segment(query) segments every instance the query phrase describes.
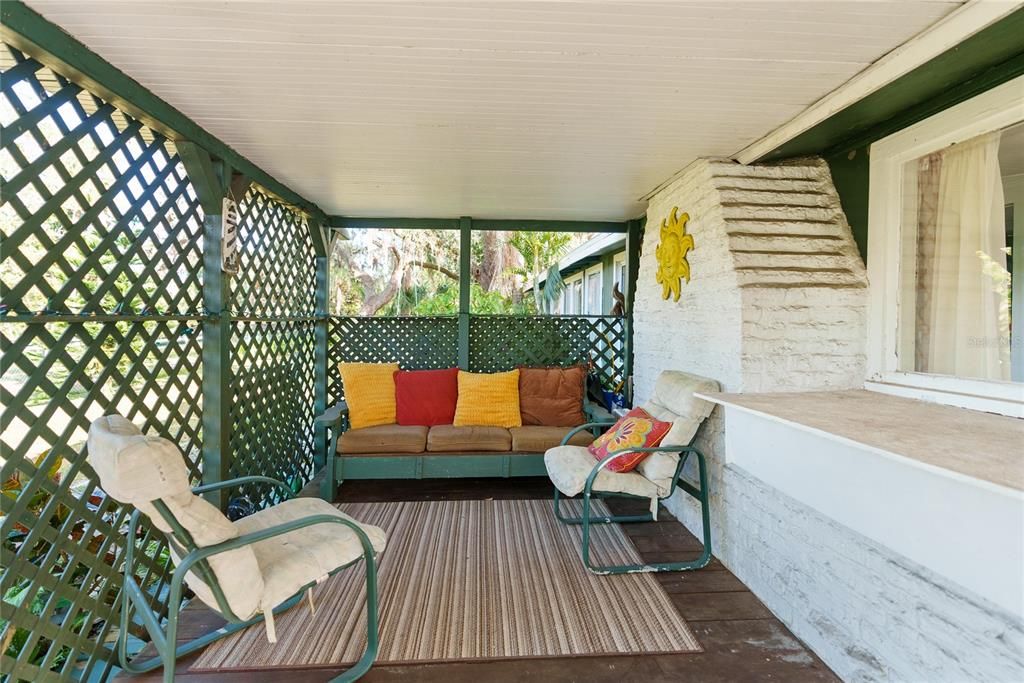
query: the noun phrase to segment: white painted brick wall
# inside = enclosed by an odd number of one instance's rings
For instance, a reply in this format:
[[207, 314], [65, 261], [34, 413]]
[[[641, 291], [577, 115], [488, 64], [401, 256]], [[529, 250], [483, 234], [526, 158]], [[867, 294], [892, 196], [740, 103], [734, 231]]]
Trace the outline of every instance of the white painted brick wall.
[[[824, 161], [773, 167], [744, 167], [726, 161], [698, 160], [650, 200], [634, 309], [636, 402], [646, 400], [661, 369], [674, 368], [717, 379], [726, 391], [796, 391], [851, 388], [863, 386], [866, 303], [866, 276]], [[705, 426], [698, 444], [709, 457], [713, 544], [716, 555], [844, 679], [854, 681], [1018, 681], [1024, 666], [1024, 629], [1008, 615], [936, 575], [788, 497], [738, 469], [724, 467], [724, 425], [718, 408]], [[697, 244], [689, 256], [692, 277], [678, 302], [663, 300], [655, 276], [660, 223], [675, 206], [691, 215], [688, 230]], [[695, 501], [678, 491], [667, 507], [693, 531], [699, 531], [700, 517]]]

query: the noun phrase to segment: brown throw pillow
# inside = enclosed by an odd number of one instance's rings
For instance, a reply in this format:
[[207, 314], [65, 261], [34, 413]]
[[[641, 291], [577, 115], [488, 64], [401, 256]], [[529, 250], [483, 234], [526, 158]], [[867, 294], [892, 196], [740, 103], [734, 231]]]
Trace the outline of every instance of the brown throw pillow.
[[581, 425], [587, 421], [583, 412], [586, 372], [586, 366], [579, 365], [565, 368], [520, 368], [519, 384], [520, 404], [523, 425], [536, 425], [565, 427]]

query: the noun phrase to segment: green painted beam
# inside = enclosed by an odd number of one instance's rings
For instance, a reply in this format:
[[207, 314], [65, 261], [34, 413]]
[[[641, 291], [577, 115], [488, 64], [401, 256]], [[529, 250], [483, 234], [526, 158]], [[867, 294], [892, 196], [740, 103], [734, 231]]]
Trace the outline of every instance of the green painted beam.
[[632, 383], [634, 352], [633, 336], [634, 332], [633, 319], [633, 309], [639, 277], [639, 270], [646, 216], [630, 221], [627, 234], [626, 251], [627, 282], [626, 287], [625, 323], [624, 374], [626, 385], [627, 400], [632, 404]]
[[471, 279], [472, 239], [473, 219], [463, 216], [460, 220], [460, 246], [458, 336], [458, 348], [457, 352], [458, 366], [464, 370], [469, 370], [470, 342]]
[[212, 156], [223, 160], [235, 170], [247, 176], [277, 198], [305, 213], [323, 219], [326, 215], [317, 205], [307, 200], [197, 124], [183, 113], [153, 93], [69, 34], [18, 0], [4, 0], [0, 5], [0, 36], [8, 43], [85, 87], [177, 143], [184, 140], [190, 141], [207, 150]]
[[223, 201], [226, 190], [225, 186], [220, 175], [214, 168], [214, 163], [209, 153], [202, 147], [190, 141], [183, 140], [176, 143], [177, 150], [205, 214], [220, 214], [223, 209]]
[[590, 232], [601, 233], [626, 233], [626, 222], [608, 221], [539, 220], [530, 219], [526, 220], [512, 219], [474, 219], [473, 224], [475, 230], [516, 231]]
[[328, 225], [333, 228], [352, 229], [431, 229], [458, 230], [460, 226], [460, 218], [408, 218], [396, 217], [392, 218], [358, 217], [328, 216]]
[[[202, 389], [203, 403], [202, 418], [203, 436], [201, 449], [203, 484], [211, 484], [230, 479], [230, 432], [231, 428], [230, 405], [230, 373], [231, 369], [230, 346], [231, 320], [229, 307], [230, 289], [228, 278], [222, 269], [222, 228], [221, 201], [210, 196], [207, 201], [218, 204], [215, 212], [205, 211], [203, 233], [203, 304], [210, 317], [202, 322]], [[221, 488], [206, 494], [211, 503], [223, 510], [227, 505], [226, 492]], [[226, 170], [220, 162], [212, 162], [210, 168], [214, 184], [224, 188], [220, 174]], [[192, 171], [183, 157], [188, 172]], [[200, 150], [200, 159], [206, 153]]]
[[[611, 233], [625, 233], [627, 229], [627, 222], [520, 219], [473, 219], [473, 230], [528, 231], [580, 232]], [[329, 225], [333, 228], [358, 229], [375, 229], [379, 228], [402, 229], [444, 229], [455, 230], [460, 228], [461, 223], [459, 218], [358, 217], [329, 216]]]
[[[314, 325], [315, 362], [314, 373], [314, 415], [321, 415], [327, 410], [329, 336], [328, 321], [329, 291], [329, 258], [326, 253], [316, 257], [316, 286], [315, 309], [317, 319]], [[324, 466], [327, 461], [327, 449], [331, 445], [326, 430], [317, 428], [314, 432], [317, 466]]]
[[769, 161], [850, 150], [901, 129], [1024, 73], [1024, 9], [1020, 9], [949, 50], [839, 112], [762, 157], [759, 161]]
[[306, 221], [306, 225], [309, 232], [310, 239], [313, 245], [315, 253], [317, 257], [325, 257], [328, 255], [327, 250], [327, 240], [323, 231], [321, 221], [315, 217], [308, 217]]

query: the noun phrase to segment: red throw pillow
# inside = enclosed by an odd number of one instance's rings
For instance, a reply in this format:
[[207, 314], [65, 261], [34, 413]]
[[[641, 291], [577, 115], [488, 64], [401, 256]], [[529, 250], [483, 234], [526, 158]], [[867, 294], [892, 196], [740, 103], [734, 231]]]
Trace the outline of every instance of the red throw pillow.
[[[621, 418], [607, 431], [596, 439], [587, 449], [600, 462], [612, 452], [630, 447], [645, 448], [658, 446], [672, 427], [672, 423], [657, 420], [642, 408], [634, 408]], [[642, 452], [624, 452], [610, 461], [605, 469], [615, 472], [630, 472], [650, 454]]]
[[455, 413], [458, 394], [458, 368], [437, 370], [401, 371], [395, 372], [396, 410], [396, 417], [398, 425], [431, 426], [452, 424]]

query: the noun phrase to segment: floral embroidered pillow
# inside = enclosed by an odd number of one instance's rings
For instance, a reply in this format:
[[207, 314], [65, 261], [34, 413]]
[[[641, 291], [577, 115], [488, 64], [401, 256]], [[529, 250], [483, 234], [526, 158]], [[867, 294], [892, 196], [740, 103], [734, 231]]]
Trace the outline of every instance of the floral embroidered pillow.
[[[654, 447], [660, 444], [662, 440], [672, 427], [672, 423], [658, 420], [641, 408], [634, 408], [621, 418], [607, 431], [596, 439], [587, 449], [600, 462], [612, 452], [630, 448], [643, 448]], [[612, 459], [605, 469], [614, 472], [630, 472], [650, 454], [636, 451], [623, 453]]]

